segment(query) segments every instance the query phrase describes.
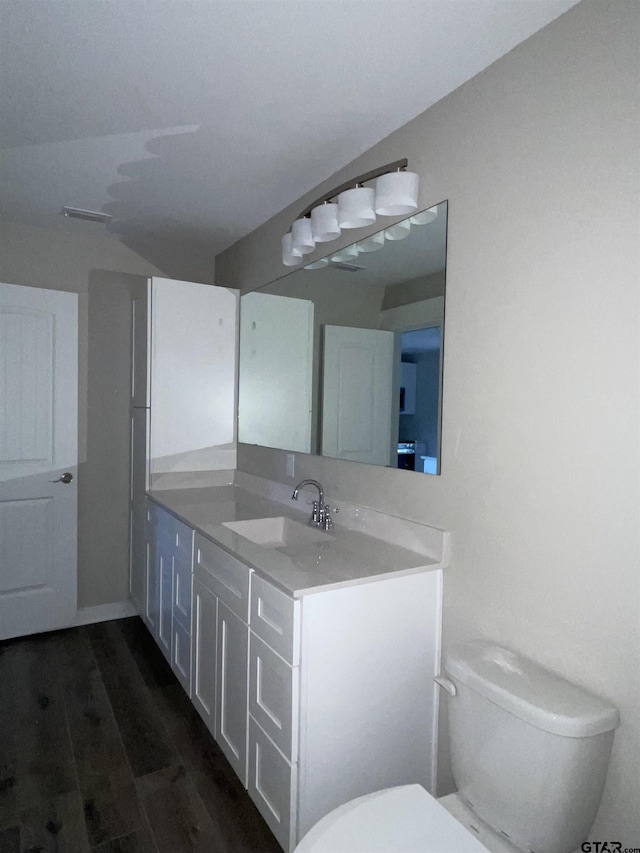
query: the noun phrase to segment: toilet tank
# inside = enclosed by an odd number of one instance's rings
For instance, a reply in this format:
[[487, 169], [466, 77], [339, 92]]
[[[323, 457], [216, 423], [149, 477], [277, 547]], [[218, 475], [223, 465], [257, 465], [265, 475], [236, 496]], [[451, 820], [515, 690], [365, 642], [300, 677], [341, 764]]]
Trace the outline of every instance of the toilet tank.
[[477, 640], [448, 648], [443, 655], [445, 674], [455, 683], [456, 695], [448, 697], [452, 769], [459, 794], [482, 820], [514, 843], [536, 853], [571, 853], [586, 839], [595, 818], [606, 777], [615, 727], [620, 723], [617, 708], [530, 661], [491, 642]]

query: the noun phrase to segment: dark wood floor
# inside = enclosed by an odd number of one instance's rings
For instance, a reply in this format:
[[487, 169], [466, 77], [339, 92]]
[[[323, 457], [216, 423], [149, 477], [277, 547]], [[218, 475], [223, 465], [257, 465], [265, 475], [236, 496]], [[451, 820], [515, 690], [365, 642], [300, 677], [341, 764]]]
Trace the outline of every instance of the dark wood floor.
[[0, 853], [167, 853], [281, 850], [170, 670], [140, 619], [132, 618], [0, 643]]

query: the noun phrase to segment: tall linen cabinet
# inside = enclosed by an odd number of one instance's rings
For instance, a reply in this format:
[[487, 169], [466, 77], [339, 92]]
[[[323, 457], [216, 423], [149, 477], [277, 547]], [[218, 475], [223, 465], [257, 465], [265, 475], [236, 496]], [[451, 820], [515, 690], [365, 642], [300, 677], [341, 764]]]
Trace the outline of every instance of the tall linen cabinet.
[[239, 292], [225, 288], [154, 277], [132, 288], [131, 445], [130, 537], [130, 595], [139, 614], [149, 622], [149, 594], [162, 596], [162, 592], [147, 589], [145, 530], [146, 526], [145, 491], [178, 483], [190, 474], [234, 469], [236, 464], [236, 422], [235, 418], [238, 353]]

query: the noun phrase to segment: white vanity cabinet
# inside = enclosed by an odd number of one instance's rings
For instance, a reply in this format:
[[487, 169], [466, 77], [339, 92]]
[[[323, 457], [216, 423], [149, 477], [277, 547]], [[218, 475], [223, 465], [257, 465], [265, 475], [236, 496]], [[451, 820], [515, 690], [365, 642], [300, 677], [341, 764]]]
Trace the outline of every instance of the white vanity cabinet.
[[152, 501], [147, 501], [147, 571], [145, 620], [207, 726], [284, 850], [288, 853], [320, 818], [341, 804], [373, 791], [416, 782], [435, 792], [437, 701], [433, 677], [437, 674], [440, 649], [442, 570], [387, 573], [381, 580], [368, 579], [290, 595], [203, 534], [191, 529]]
[[146, 501], [146, 590], [144, 620], [186, 692], [191, 697], [191, 618], [193, 530], [150, 500]]
[[290, 851], [315, 822], [335, 807], [367, 792], [417, 781], [433, 792], [435, 779], [436, 698], [432, 680], [437, 671], [440, 631], [441, 571], [433, 571], [306, 595], [294, 600], [255, 574], [252, 579], [250, 624], [249, 729], [249, 793], [284, 849]]
[[194, 549], [194, 625], [192, 649], [194, 665], [194, 704], [245, 787], [247, 778], [247, 714], [249, 619], [249, 593], [252, 570], [240, 561], [202, 535], [196, 533]]

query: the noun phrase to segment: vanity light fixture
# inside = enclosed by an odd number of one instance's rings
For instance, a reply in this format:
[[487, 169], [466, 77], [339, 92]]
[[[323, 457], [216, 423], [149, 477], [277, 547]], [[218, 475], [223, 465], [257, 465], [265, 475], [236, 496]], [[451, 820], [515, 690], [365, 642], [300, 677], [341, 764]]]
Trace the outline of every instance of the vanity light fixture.
[[309, 216], [303, 216], [293, 223], [291, 232], [292, 238], [292, 247], [294, 252], [298, 252], [302, 255], [311, 253], [315, 247], [315, 241], [312, 234], [311, 221]]
[[310, 216], [311, 220], [312, 236], [316, 243], [329, 242], [339, 237], [341, 229], [338, 220], [338, 204], [326, 201], [311, 210]]
[[297, 250], [294, 250], [292, 244], [292, 235], [290, 231], [286, 234], [282, 236], [282, 261], [285, 266], [295, 266], [301, 263], [302, 259], [302, 253]]
[[354, 188], [347, 190], [338, 195], [338, 220], [341, 229], [348, 229], [366, 227], [376, 222], [376, 214], [374, 209], [375, 197], [374, 189], [358, 185]]
[[[358, 176], [326, 193], [306, 208], [294, 222], [290, 231], [282, 239], [282, 257], [284, 265], [293, 266], [299, 263], [302, 256], [312, 252], [318, 243], [329, 242], [339, 237], [342, 229], [367, 227], [375, 223], [377, 215], [394, 216], [413, 213], [418, 207], [418, 193], [419, 177], [417, 173], [406, 171], [408, 162], [405, 158]], [[371, 246], [361, 251], [374, 251], [381, 246], [374, 242], [367, 244], [368, 237], [362, 244]], [[363, 186], [375, 180], [375, 187]]]

